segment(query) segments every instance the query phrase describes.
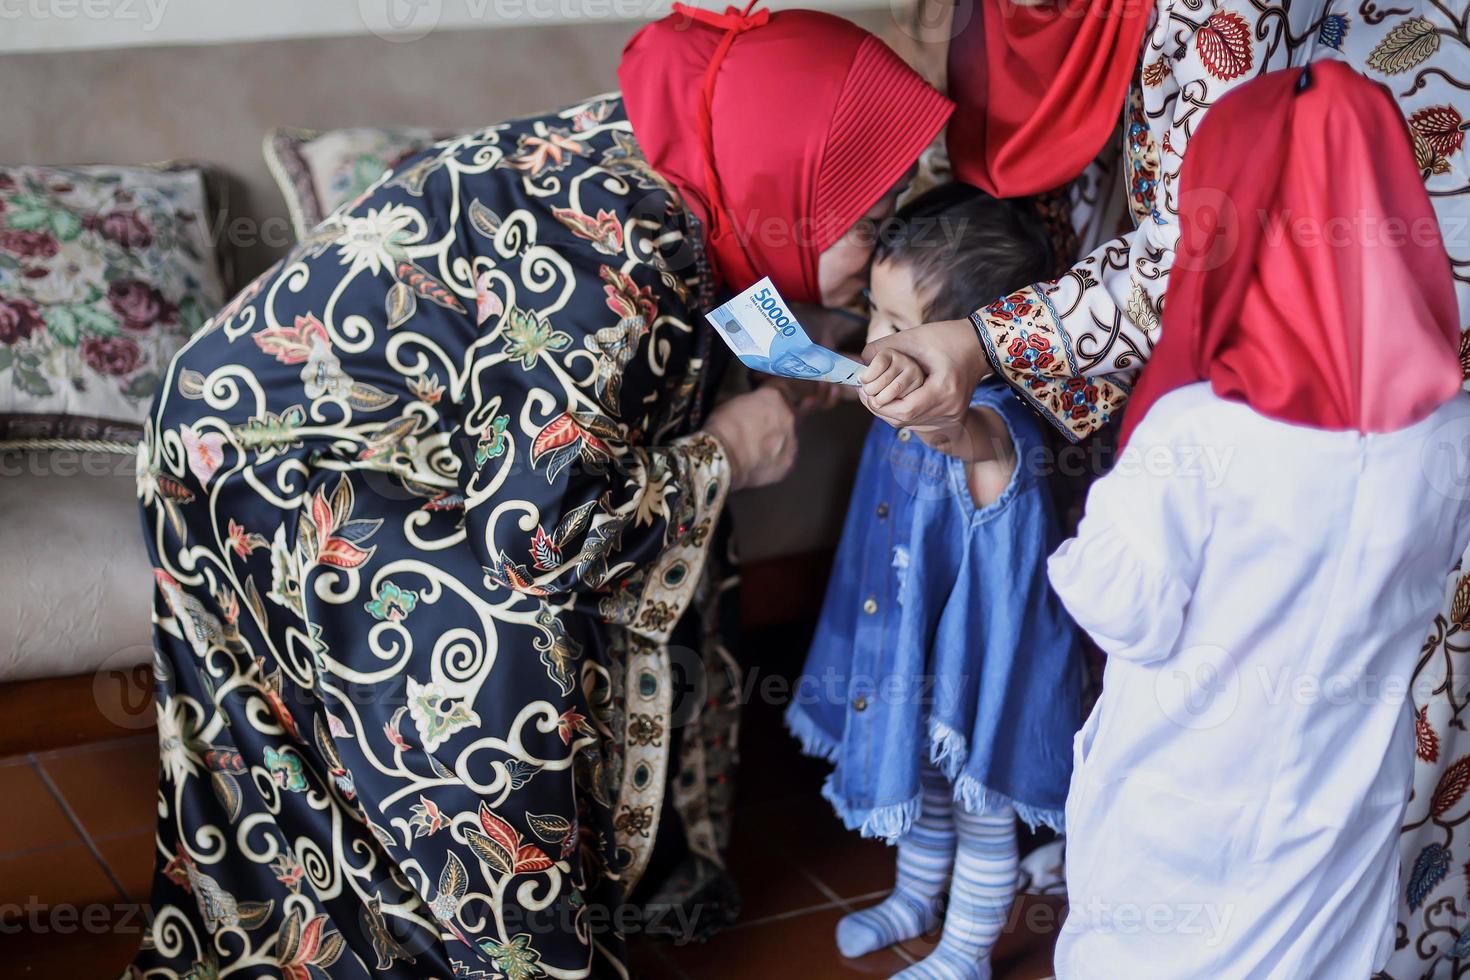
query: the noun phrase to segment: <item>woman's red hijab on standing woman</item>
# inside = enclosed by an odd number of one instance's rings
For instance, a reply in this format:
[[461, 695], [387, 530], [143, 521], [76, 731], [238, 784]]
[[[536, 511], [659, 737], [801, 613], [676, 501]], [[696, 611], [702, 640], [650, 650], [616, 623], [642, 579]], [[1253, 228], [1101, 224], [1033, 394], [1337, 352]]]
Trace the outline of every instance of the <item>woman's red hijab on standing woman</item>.
[[959, 107], [946, 138], [955, 177], [999, 197], [1023, 196], [1057, 189], [1079, 176], [1117, 130], [1129, 84], [1138, 69], [1143, 40], [1154, 5], [1148, 0], [1045, 0], [1021, 5], [1010, 0], [976, 0], [973, 6], [960, 5], [956, 11], [955, 35], [948, 50], [948, 87]]
[[1234, 89], [1214, 104], [1193, 137], [1180, 175], [1180, 237], [1165, 299], [1161, 337], [1131, 397], [1123, 428], [1124, 441], [1155, 402], [1177, 387], [1207, 380], [1219, 396], [1236, 400], [1273, 419], [1321, 429], [1387, 433], [1419, 421], [1460, 392], [1459, 316], [1450, 263], [1415, 160], [1407, 125], [1390, 92], [1340, 62], [1325, 61], [1263, 75]]
[[633, 132], [652, 168], [675, 185], [706, 226], [708, 252], [717, 276], [727, 288], [739, 291], [766, 274], [789, 301], [819, 303], [818, 256], [857, 223], [909, 169], [942, 129], [954, 107], [877, 38], [841, 17], [807, 10], [771, 11], [729, 8], [722, 14], [675, 4], [675, 13], [640, 30], [626, 46], [618, 75]]

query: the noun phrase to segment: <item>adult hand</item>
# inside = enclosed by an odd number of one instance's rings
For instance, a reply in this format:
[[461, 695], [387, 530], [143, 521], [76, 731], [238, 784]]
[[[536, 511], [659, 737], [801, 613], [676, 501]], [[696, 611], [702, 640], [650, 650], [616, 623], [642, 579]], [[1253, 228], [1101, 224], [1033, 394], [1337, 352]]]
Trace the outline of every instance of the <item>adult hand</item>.
[[724, 449], [732, 471], [732, 490], [765, 486], [780, 481], [789, 473], [795, 461], [797, 446], [794, 414], [785, 396], [776, 387], [764, 386], [753, 391], [733, 397], [717, 406], [711, 413], [704, 427], [705, 432], [718, 440]]
[[871, 366], [863, 376], [866, 388], [870, 373], [875, 381], [880, 375], [880, 357], [887, 366], [889, 359], [882, 355], [902, 354], [917, 363], [923, 374], [921, 383], [906, 394], [880, 404], [873, 399], [864, 399], [871, 411], [895, 427], [922, 425], [945, 426], [959, 422], [968, 408], [975, 388], [992, 370], [969, 319], [962, 319], [925, 324], [874, 340], [864, 349], [864, 359]]
[[819, 382], [772, 376], [757, 376], [759, 386], [773, 388], [782, 392], [799, 421], [817, 411], [829, 410], [845, 400], [857, 400], [859, 388], [828, 382]]

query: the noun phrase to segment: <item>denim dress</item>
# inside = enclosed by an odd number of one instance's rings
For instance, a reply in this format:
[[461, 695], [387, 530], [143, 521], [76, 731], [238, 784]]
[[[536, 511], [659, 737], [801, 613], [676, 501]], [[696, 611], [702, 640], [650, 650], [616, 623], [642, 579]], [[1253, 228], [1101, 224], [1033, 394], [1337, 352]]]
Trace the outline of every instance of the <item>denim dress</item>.
[[1045, 475], [1048, 456], [1035, 415], [999, 384], [979, 387], [971, 403], [995, 410], [1008, 425], [1018, 461], [1011, 482], [993, 503], [977, 509], [969, 491], [964, 463], [927, 447], [914, 435], [875, 421], [867, 438], [818, 628], [785, 721], [806, 752], [835, 764], [822, 792], [849, 828], [891, 841], [906, 834], [919, 812], [921, 760], [926, 756], [952, 781], [956, 802], [975, 813], [1011, 806], [1032, 828], [1042, 823], [1060, 832], [1071, 769], [1071, 740], [1081, 721], [1082, 662], [1078, 632], [1045, 578], [1045, 561], [1061, 537]]

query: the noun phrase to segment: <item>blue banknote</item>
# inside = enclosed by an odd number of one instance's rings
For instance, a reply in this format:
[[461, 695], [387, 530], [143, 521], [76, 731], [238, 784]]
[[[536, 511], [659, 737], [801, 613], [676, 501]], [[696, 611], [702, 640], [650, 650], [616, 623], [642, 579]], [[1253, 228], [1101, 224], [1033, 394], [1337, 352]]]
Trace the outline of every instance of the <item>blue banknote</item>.
[[826, 381], [856, 386], [865, 365], [813, 342], [768, 277], [763, 278], [706, 316], [711, 325], [742, 362], [752, 369], [774, 375], [805, 380]]

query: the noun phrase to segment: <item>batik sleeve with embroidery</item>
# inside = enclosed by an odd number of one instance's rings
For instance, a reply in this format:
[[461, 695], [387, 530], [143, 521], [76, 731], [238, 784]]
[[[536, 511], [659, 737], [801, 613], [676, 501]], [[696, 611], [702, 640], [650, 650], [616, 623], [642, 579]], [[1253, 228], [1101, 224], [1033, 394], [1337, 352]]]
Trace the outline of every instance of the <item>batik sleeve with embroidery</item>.
[[1286, 23], [1307, 16], [1278, 7], [1270, 17], [1243, 0], [1196, 6], [1165, 0], [1145, 43], [1140, 76], [1131, 88], [1124, 112], [1124, 186], [1135, 229], [1100, 245], [1057, 280], [1025, 287], [971, 314], [996, 371], [1073, 440], [1087, 436], [1114, 417], [1127, 399], [1132, 381], [1150, 353], [1157, 336], [1164, 293], [1178, 235], [1176, 187], [1183, 151], [1211, 102], [1253, 75], [1291, 64], [1294, 50]]

